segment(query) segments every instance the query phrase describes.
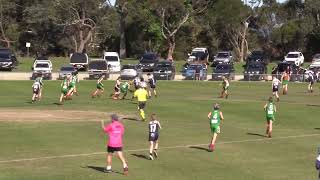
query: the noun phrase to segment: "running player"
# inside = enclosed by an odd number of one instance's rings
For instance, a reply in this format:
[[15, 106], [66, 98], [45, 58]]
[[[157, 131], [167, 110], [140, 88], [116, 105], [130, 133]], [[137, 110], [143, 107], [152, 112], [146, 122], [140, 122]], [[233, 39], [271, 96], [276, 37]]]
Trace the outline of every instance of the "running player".
[[77, 76], [74, 74], [72, 74], [69, 81], [70, 81], [69, 83], [67, 97], [71, 99], [71, 97], [73, 94], [74, 92], [75, 94], [76, 90]]
[[133, 85], [134, 83], [135, 90], [139, 89], [140, 79], [141, 78], [137, 75], [133, 80]]
[[308, 87], [308, 91], [309, 93], [313, 93], [313, 85], [315, 81], [314, 74], [313, 70], [312, 72], [311, 70], [308, 74], [308, 79], [307, 79], [309, 82]]
[[149, 73], [147, 74], [148, 78], [148, 83], [149, 87], [148, 94], [149, 92], [149, 97], [150, 99], [152, 95], [151, 93], [151, 89], [153, 92], [155, 97], [157, 97], [156, 86], [156, 80], [153, 76], [153, 75]]
[[158, 141], [159, 137], [159, 132], [162, 127], [161, 127], [160, 123], [157, 119], [155, 114], [152, 114], [151, 117], [151, 119], [149, 123], [149, 143], [150, 141], [149, 156], [150, 160], [154, 160], [153, 159], [158, 157], [157, 151], [159, 143]]
[[32, 101], [31, 103], [34, 103], [39, 97], [40, 90], [41, 86], [39, 82], [38, 83], [37, 81], [33, 83], [32, 88], [33, 92]]
[[283, 95], [286, 95], [288, 91], [288, 85], [290, 77], [290, 76], [289, 72], [285, 71], [284, 71], [281, 78], [282, 85], [283, 91]]
[[119, 99], [120, 93], [121, 78], [122, 77], [118, 77], [115, 84], [114, 88], [114, 92], [115, 93], [111, 94], [112, 99], [116, 100]]
[[109, 124], [105, 126], [103, 119], [101, 122], [102, 130], [109, 136], [109, 140], [107, 144], [107, 153], [108, 151], [107, 158], [107, 166], [104, 171], [104, 172], [109, 173], [113, 172], [112, 171], [112, 159], [113, 153], [116, 153], [121, 161], [122, 161], [123, 167], [124, 175], [128, 175], [128, 166], [122, 151], [123, 149], [122, 139], [124, 134], [124, 126], [119, 120], [118, 116], [114, 113], [111, 117], [112, 122]]
[[221, 120], [225, 120], [224, 119], [222, 112], [220, 110], [220, 105], [217, 103], [215, 103], [213, 107], [213, 111], [209, 112], [208, 117], [210, 121], [210, 127], [211, 131], [213, 134], [210, 145], [209, 146], [209, 151], [212, 152], [215, 148], [215, 144], [217, 137], [220, 132], [220, 126]]
[[38, 96], [37, 100], [38, 99], [40, 101], [42, 97], [43, 82], [43, 76], [41, 73], [41, 76], [36, 78], [35, 81], [36, 83], [37, 81], [40, 85], [40, 88]]
[[143, 77], [140, 77], [139, 87], [145, 88], [146, 90], [147, 86], [147, 83], [145, 82]]
[[134, 94], [133, 98], [137, 98], [138, 102], [138, 109], [140, 113], [142, 120], [143, 121], [145, 121], [145, 115], [144, 108], [145, 108], [148, 96], [148, 92], [145, 89], [145, 88], [140, 87], [139, 89], [134, 92]]
[[130, 87], [130, 83], [128, 82], [122, 82], [120, 86], [120, 91], [123, 95], [121, 99], [125, 99], [126, 96]]
[[228, 92], [229, 86], [229, 82], [227, 78], [223, 76], [222, 79], [222, 89], [221, 93], [220, 98], [224, 98], [225, 97], [227, 99], [229, 95]]
[[272, 90], [273, 96], [275, 96], [276, 97], [278, 102], [279, 102], [280, 98], [279, 97], [279, 93], [278, 95], [279, 88], [281, 81], [279, 79], [278, 80], [276, 76], [274, 76], [272, 82]]
[[274, 116], [276, 112], [276, 107], [273, 102], [273, 97], [269, 97], [269, 102], [265, 104], [264, 109], [266, 113], [266, 117], [267, 123], [266, 133], [270, 139], [272, 137], [273, 123], [274, 120], [275, 122], [275, 116]]
[[60, 99], [59, 101], [61, 106], [63, 103], [63, 102], [66, 98], [67, 92], [68, 94], [69, 80], [68, 82], [69, 77], [65, 77], [62, 83], [61, 84], [61, 92]]
[[101, 75], [99, 79], [97, 81], [96, 86], [96, 90], [91, 94], [92, 98], [95, 98], [96, 96], [100, 97], [100, 96], [104, 91], [104, 86], [102, 82], [104, 80], [105, 76], [104, 74], [102, 75]]

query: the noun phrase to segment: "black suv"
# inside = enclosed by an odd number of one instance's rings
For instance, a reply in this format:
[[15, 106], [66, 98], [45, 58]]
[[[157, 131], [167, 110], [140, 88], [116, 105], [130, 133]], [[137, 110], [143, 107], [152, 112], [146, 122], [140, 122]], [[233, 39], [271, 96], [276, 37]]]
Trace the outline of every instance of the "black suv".
[[213, 71], [212, 76], [212, 80], [222, 80], [222, 77], [226, 77], [227, 79], [234, 80], [235, 78], [235, 70], [233, 64], [229, 64], [228, 63], [224, 64], [220, 64], [216, 65], [216, 66]]
[[103, 79], [107, 79], [109, 78], [109, 74], [107, 62], [105, 60], [101, 59], [102, 60], [97, 59], [95, 60], [91, 60], [89, 64], [88, 69], [89, 79], [98, 79], [102, 76], [100, 75], [105, 75], [105, 78]]
[[155, 79], [158, 80], [173, 80], [175, 77], [175, 66], [173, 62], [171, 61], [161, 61], [157, 63], [156, 62], [153, 73]]
[[10, 49], [6, 48], [0, 48], [0, 70], [7, 70], [12, 71], [18, 63], [17, 59], [14, 54]]
[[254, 50], [256, 51], [252, 51], [250, 55], [247, 58], [246, 62], [247, 64], [251, 62], [259, 62], [263, 63], [267, 65], [268, 64], [268, 60], [266, 54], [265, 55], [264, 51], [258, 50]]
[[159, 60], [159, 56], [157, 54], [153, 53], [147, 53], [145, 54], [141, 57], [141, 58], [139, 62], [139, 67], [140, 67], [142, 71], [152, 72], [154, 68], [155, 62], [156, 64]]
[[250, 62], [245, 66], [244, 75], [244, 79], [245, 81], [260, 80], [267, 80], [267, 67], [264, 63], [260, 62]]
[[272, 72], [272, 76], [276, 76], [279, 80], [281, 77], [283, 72], [286, 71], [290, 73], [290, 81], [303, 81], [303, 77], [304, 75], [305, 69], [304, 69], [299, 66], [298, 66], [293, 62], [281, 62], [275, 67], [273, 67]]

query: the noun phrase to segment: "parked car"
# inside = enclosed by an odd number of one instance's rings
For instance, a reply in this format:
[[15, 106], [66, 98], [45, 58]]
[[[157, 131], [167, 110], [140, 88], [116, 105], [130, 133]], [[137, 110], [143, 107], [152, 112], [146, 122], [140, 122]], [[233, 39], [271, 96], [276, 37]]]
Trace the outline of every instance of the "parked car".
[[220, 51], [222, 52], [218, 52], [216, 56], [214, 56], [214, 58], [212, 66], [214, 67], [219, 64], [233, 63], [233, 59], [232, 52], [228, 51]]
[[280, 79], [284, 71], [288, 71], [291, 75], [290, 76], [290, 81], [303, 81], [303, 77], [305, 70], [306, 69], [300, 68], [302, 67], [296, 65], [295, 63], [291, 61], [292, 62], [282, 62], [278, 63], [278, 65], [272, 69], [272, 75], [278, 77], [276, 78]]
[[312, 63], [319, 62], [320, 62], [320, 53], [319, 53], [317, 54], [316, 54], [313, 56]]
[[110, 72], [120, 72], [121, 68], [121, 61], [118, 53], [116, 52], [105, 52], [104, 55], [104, 60], [106, 61]]
[[141, 69], [137, 66], [139, 65], [133, 65], [129, 64], [127, 65], [123, 65], [121, 69], [120, 75], [121, 79], [126, 80], [131, 80], [135, 78], [137, 76], [141, 76], [142, 72]]
[[218, 64], [214, 69], [212, 75], [212, 80], [222, 80], [222, 77], [225, 77], [229, 79], [230, 80], [234, 80], [235, 78], [235, 70], [233, 64]]
[[208, 63], [209, 61], [209, 53], [207, 48], [194, 48], [190, 54], [188, 54], [187, 64], [191, 64], [197, 61], [203, 61], [204, 63]]
[[74, 66], [79, 72], [81, 70], [86, 71], [88, 67], [89, 61], [88, 55], [85, 53], [73, 53], [72, 55], [71, 53], [70, 60], [70, 65]]
[[200, 81], [201, 80], [207, 80], [207, 69], [206, 65], [202, 64], [192, 64], [188, 66], [187, 66], [183, 72], [183, 74], [182, 74], [185, 78], [185, 80], [196, 80], [198, 77]]
[[14, 69], [18, 64], [17, 58], [16, 57], [12, 51], [10, 49], [6, 48], [0, 48], [0, 70], [7, 70], [12, 71], [12, 69]]
[[258, 62], [251, 62], [245, 67], [244, 74], [244, 79], [245, 81], [262, 80], [266, 80], [267, 78], [267, 67], [264, 63]]
[[31, 79], [36, 79], [36, 78], [41, 76], [44, 78], [42, 79], [51, 80], [52, 78], [52, 64], [50, 60], [43, 57], [44, 58], [39, 58], [34, 61], [33, 67], [33, 71]]
[[107, 62], [103, 59], [92, 59], [89, 64], [88, 69], [89, 79], [98, 79], [102, 76], [100, 75], [105, 75], [105, 79], [108, 79], [109, 77], [109, 72]]
[[247, 56], [246, 63], [249, 63], [253, 61], [254, 62], [261, 62], [267, 64], [268, 64], [268, 60], [266, 54], [265, 55], [264, 51], [260, 50], [256, 50], [252, 51], [248, 57]]
[[59, 75], [58, 79], [63, 79], [68, 76], [72, 75], [73, 73], [77, 72], [76, 68], [73, 66], [68, 65], [66, 66], [62, 66], [60, 69]]
[[154, 68], [155, 62], [156, 64], [159, 60], [159, 56], [157, 54], [153, 53], [147, 53], [145, 54], [141, 57], [141, 58], [139, 62], [139, 67], [140, 67], [142, 71], [152, 72]]
[[303, 64], [304, 62], [304, 57], [302, 53], [300, 52], [290, 52], [283, 58], [285, 58], [284, 61], [289, 62], [293, 62], [297, 65], [295, 66], [299, 66]]
[[155, 67], [153, 73], [154, 78], [157, 80], [174, 80], [176, 71], [175, 68], [175, 64], [171, 61], [161, 61], [157, 63], [156, 62]]

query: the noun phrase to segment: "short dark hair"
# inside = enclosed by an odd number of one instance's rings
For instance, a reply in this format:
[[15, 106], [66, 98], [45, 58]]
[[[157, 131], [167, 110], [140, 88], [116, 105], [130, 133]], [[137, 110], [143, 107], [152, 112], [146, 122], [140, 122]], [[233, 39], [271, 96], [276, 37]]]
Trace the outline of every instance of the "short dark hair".
[[112, 114], [111, 117], [112, 120], [114, 121], [118, 121], [119, 119], [119, 118], [116, 114]]

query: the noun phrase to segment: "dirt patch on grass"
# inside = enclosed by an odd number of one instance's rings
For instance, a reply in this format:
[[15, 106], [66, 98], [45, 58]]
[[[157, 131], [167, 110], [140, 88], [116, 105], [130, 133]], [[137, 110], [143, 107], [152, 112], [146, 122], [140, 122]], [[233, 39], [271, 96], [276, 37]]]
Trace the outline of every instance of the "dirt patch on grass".
[[64, 122], [81, 121], [96, 121], [104, 119], [109, 119], [110, 113], [93, 111], [86, 111], [64, 110], [35, 110], [15, 109], [0, 109], [0, 121], [4, 121], [11, 122], [15, 121], [20, 122], [53, 122], [60, 121]]

